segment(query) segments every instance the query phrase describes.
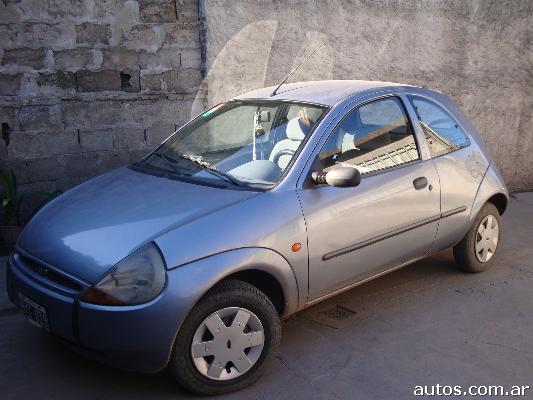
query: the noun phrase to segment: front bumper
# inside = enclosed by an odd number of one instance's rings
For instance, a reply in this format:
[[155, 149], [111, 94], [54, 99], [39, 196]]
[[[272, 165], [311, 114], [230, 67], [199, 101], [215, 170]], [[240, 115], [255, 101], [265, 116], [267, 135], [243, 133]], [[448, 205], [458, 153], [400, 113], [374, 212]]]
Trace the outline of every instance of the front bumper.
[[[78, 301], [78, 297], [90, 284], [78, 280], [79, 290], [65, 287], [56, 281], [50, 281], [31, 268], [24, 262], [25, 258], [15, 253], [8, 259], [7, 272], [7, 285], [10, 301], [19, 308], [19, 294], [26, 296], [46, 308], [50, 326], [50, 332], [71, 344], [82, 353], [90, 357], [120, 368], [142, 372], [156, 372], [166, 367], [176, 333], [188, 311], [172, 293], [172, 273], [167, 274], [167, 285], [161, 294], [151, 302], [142, 305], [122, 307], [95, 305]], [[54, 269], [55, 273], [62, 274], [60, 270]], [[74, 277], [65, 276], [66, 280]]]

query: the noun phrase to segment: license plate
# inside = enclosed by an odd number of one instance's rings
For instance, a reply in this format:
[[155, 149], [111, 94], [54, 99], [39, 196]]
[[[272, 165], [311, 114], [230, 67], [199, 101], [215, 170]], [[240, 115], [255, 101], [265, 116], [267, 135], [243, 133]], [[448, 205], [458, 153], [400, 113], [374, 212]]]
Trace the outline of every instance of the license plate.
[[19, 305], [22, 312], [30, 322], [39, 327], [47, 331], [51, 331], [50, 330], [49, 322], [46, 308], [35, 302], [22, 294], [19, 293], [19, 297], [20, 301]]

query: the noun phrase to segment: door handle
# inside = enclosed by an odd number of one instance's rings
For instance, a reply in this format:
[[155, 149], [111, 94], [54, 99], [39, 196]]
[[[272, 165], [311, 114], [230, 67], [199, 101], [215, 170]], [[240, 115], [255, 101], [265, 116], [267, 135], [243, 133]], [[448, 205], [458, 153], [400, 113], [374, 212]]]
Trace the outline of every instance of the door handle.
[[416, 190], [420, 190], [425, 188], [428, 184], [428, 181], [426, 177], [418, 177], [413, 181], [413, 185]]

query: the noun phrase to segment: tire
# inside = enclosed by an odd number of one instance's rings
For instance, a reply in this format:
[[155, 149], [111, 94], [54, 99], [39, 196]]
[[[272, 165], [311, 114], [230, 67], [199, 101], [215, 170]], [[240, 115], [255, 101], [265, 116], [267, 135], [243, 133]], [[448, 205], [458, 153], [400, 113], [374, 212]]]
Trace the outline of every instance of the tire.
[[[477, 273], [485, 271], [493, 265], [494, 261], [494, 256], [499, 245], [501, 233], [500, 214], [496, 207], [490, 203], [486, 203], [479, 212], [466, 235], [453, 249], [454, 255], [456, 262], [464, 271], [472, 273]], [[484, 230], [484, 232], [488, 232], [486, 237], [478, 233], [483, 223], [483, 229], [490, 229], [485, 227], [489, 225], [494, 226], [490, 231]], [[493, 248], [490, 250], [482, 251], [483, 246]], [[496, 231], [493, 230], [495, 225]]]
[[[169, 364], [170, 371], [181, 386], [192, 393], [203, 395], [216, 395], [240, 390], [254, 383], [262, 374], [278, 350], [281, 336], [280, 320], [275, 308], [266, 295], [254, 286], [238, 280], [227, 280], [220, 283], [209, 291], [194, 307], [184, 322], [176, 337]], [[247, 362], [236, 361], [241, 359], [243, 352]], [[227, 357], [235, 359], [236, 363], [226, 361]], [[246, 324], [239, 323], [244, 320], [247, 315]], [[240, 350], [249, 344], [254, 346]], [[225, 326], [220, 326], [220, 318]], [[263, 344], [258, 344], [262, 337]], [[215, 362], [217, 355], [220, 362]], [[244, 335], [251, 335], [244, 339]], [[262, 334], [257, 333], [262, 329]]]

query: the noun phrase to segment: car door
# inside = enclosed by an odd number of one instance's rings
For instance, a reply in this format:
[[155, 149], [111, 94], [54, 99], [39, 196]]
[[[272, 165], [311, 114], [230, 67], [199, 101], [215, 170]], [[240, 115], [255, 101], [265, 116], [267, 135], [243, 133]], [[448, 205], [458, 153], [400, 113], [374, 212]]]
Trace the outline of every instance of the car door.
[[334, 129], [315, 160], [314, 168], [327, 172], [340, 166], [358, 167], [362, 175], [361, 184], [356, 187], [342, 188], [325, 185], [306, 185], [298, 191], [308, 231], [309, 265], [309, 301], [313, 301], [342, 288], [377, 275], [393, 267], [427, 254], [433, 245], [440, 213], [439, 182], [434, 165], [431, 160], [421, 159], [414, 133], [401, 100], [395, 95], [368, 102], [348, 112]]

